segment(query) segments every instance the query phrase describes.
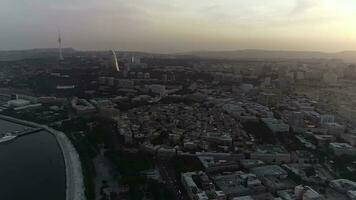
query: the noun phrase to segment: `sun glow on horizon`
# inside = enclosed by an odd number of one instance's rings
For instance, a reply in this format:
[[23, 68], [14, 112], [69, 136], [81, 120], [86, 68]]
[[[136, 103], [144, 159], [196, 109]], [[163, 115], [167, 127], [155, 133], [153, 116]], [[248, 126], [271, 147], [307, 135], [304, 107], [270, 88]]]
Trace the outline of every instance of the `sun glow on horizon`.
[[[107, 49], [116, 48], [162, 52], [204, 49], [232, 49], [255, 48], [336, 51], [346, 49], [352, 49], [356, 44], [356, 1], [352, 0], [270, 0], [266, 3], [259, 0], [193, 0], [108, 0], [104, 1], [88, 0], [65, 0], [61, 1], [41, 0], [29, 0], [25, 2], [17, 2], [10, 0], [2, 0], [0, 4], [0, 22], [2, 26], [2, 33], [0, 39], [3, 49], [44, 47], [53, 45], [53, 33], [59, 25], [63, 33], [64, 45], [85, 49]], [[11, 23], [7, 20], [11, 17]]]

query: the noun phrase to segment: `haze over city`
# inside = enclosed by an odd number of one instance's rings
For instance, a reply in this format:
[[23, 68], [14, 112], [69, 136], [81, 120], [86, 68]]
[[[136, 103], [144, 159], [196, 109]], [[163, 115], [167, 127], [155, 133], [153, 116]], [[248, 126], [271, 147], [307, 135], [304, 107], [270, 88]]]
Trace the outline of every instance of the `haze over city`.
[[0, 0], [0, 200], [317, 200], [356, 200], [356, 0]]
[[145, 0], [107, 0], [103, 1], [91, 0], [64, 0], [60, 1], [48, 0], [28, 0], [24, 1], [2, 0], [0, 4], [0, 15], [1, 33], [0, 38], [1, 50], [27, 49], [56, 47], [57, 29], [61, 29], [63, 41], [63, 46], [84, 50], [93, 49], [118, 49], [142, 51], [167, 53], [201, 50], [224, 50], [257, 49], [319, 51], [333, 52], [347, 50], [353, 50], [356, 45], [356, 2], [352, 0], [269, 0], [268, 3], [260, 0]]

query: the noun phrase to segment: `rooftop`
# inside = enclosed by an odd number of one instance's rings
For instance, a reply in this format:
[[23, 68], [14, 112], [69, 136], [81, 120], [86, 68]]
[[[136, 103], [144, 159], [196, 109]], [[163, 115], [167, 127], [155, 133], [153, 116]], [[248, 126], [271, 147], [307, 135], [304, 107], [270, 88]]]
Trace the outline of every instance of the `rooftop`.
[[287, 175], [287, 172], [279, 166], [277, 165], [268, 165], [266, 166], [256, 167], [252, 169], [251, 170], [252, 173], [256, 174], [256, 175], [261, 177], [268, 176], [282, 176]]

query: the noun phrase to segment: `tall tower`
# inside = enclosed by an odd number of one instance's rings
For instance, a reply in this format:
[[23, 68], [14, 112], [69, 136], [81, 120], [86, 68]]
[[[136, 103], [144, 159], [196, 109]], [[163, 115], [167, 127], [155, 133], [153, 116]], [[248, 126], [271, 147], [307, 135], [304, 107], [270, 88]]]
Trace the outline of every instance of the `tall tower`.
[[62, 53], [62, 50], [61, 37], [60, 31], [58, 29], [58, 38], [59, 52], [59, 60], [64, 60]]

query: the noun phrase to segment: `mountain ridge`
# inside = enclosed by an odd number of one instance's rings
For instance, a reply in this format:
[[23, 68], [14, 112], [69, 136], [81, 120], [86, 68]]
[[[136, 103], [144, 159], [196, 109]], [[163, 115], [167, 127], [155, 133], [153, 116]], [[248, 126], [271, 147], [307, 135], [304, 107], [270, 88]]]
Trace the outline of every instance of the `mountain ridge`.
[[[254, 49], [243, 49], [241, 50], [228, 50], [212, 51], [208, 50], [194, 51], [168, 54], [170, 53], [163, 54], [146, 52], [142, 51], [120, 51], [122, 52], [135, 53], [144, 55], [159, 56], [189, 57], [199, 58], [214, 59], [282, 59], [335, 59], [342, 60], [346, 62], [356, 62], [356, 50], [350, 50], [335, 52], [309, 51], [278, 50]], [[37, 49], [13, 50], [8, 50], [0, 51], [0, 60], [7, 59], [17, 59], [25, 57], [27, 58], [30, 57], [52, 56], [56, 56], [57, 48], [35, 48]], [[71, 48], [64, 48], [63, 53], [86, 52], [96, 51], [94, 50], [78, 50]], [[106, 52], [104, 51], [98, 50], [97, 52]]]
[[334, 52], [310, 51], [302, 51], [280, 50], [275, 50], [253, 49], [242, 49], [244, 50], [210, 51], [194, 51], [182, 53], [178, 55], [188, 55], [203, 58], [207, 58], [230, 59], [339, 59], [350, 62], [356, 62], [356, 51], [350, 50], [346, 51]]

